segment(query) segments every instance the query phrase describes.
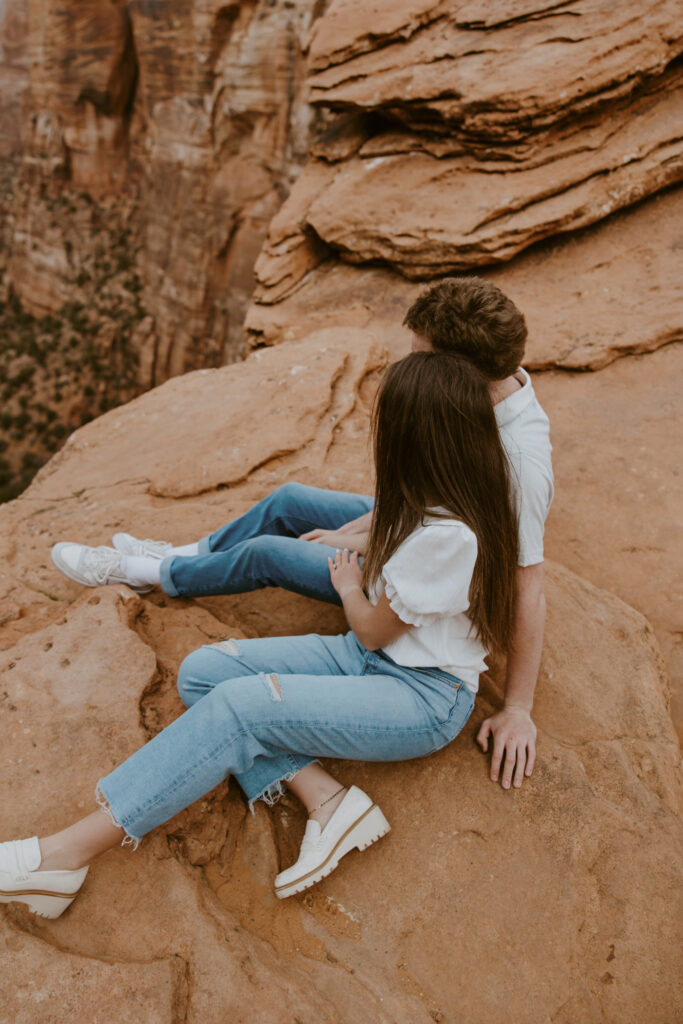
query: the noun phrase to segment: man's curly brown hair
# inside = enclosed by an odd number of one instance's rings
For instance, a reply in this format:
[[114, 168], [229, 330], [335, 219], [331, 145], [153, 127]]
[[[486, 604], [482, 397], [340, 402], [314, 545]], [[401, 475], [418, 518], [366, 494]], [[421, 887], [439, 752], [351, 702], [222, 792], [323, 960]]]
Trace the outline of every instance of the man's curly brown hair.
[[458, 354], [468, 359], [490, 380], [501, 380], [513, 374], [522, 361], [527, 333], [527, 329], [524, 317], [511, 300], [495, 285], [479, 277], [450, 277], [431, 287], [415, 300], [406, 313], [404, 325], [430, 342], [435, 350]]

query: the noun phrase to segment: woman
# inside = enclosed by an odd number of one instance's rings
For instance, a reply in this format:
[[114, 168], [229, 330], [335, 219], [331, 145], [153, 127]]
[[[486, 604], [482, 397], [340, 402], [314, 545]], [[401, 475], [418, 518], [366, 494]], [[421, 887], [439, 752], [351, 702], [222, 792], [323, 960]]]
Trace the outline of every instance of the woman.
[[335, 637], [308, 636], [228, 641], [195, 650], [181, 665], [177, 686], [189, 710], [97, 784], [99, 809], [56, 834], [0, 844], [0, 901], [20, 900], [42, 916], [57, 917], [69, 906], [82, 884], [90, 861], [118, 843], [137, 845], [144, 835], [208, 792], [233, 773], [252, 805], [257, 798], [272, 803], [286, 787], [305, 804], [309, 817], [298, 861], [274, 879], [278, 898], [302, 891], [326, 876], [352, 848], [364, 849], [390, 830], [382, 811], [356, 786], [344, 787], [320, 766], [318, 757], [392, 761], [427, 755], [452, 741], [469, 718], [487, 650], [508, 648], [511, 634], [517, 531], [510, 500], [506, 463], [485, 378], [466, 360], [444, 353], [414, 353], [389, 368], [379, 389], [373, 415], [376, 478], [375, 509], [367, 555], [361, 568], [357, 555], [341, 550], [329, 561], [330, 579], [342, 602], [351, 632]]

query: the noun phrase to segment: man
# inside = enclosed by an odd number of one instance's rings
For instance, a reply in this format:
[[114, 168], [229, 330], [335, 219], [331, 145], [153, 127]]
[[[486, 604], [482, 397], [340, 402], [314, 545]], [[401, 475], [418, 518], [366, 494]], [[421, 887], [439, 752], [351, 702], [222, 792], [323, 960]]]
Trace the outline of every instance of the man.
[[[543, 561], [543, 531], [553, 492], [548, 420], [535, 397], [529, 376], [520, 368], [527, 332], [523, 315], [496, 286], [476, 276], [444, 279], [424, 293], [410, 306], [405, 318], [414, 351], [453, 351], [470, 360], [486, 376], [502, 442], [508, 456], [512, 491], [519, 516], [519, 542], [513, 646], [508, 653], [504, 707], [481, 723], [477, 740], [485, 753], [493, 740], [490, 778], [517, 789], [534, 770], [536, 729], [531, 714], [541, 655], [545, 616]], [[340, 603], [330, 580], [327, 560], [331, 550], [342, 548], [365, 552], [372, 519], [372, 498], [288, 483], [236, 520], [196, 543], [178, 547], [160, 541], [139, 541], [127, 534], [116, 534], [113, 548], [92, 548], [64, 541], [53, 548], [53, 563], [70, 578], [89, 586], [123, 582], [143, 593], [159, 583], [170, 596], [194, 597], [245, 592], [267, 586], [277, 586], [333, 603]]]

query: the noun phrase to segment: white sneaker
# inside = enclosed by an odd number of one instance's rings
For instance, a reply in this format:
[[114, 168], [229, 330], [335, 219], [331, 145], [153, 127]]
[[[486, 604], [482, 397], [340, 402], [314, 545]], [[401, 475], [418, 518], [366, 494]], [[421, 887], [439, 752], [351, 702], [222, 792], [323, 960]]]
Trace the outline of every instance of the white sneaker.
[[275, 892], [278, 898], [284, 898], [309, 888], [334, 870], [342, 857], [353, 849], [363, 850], [390, 831], [390, 826], [379, 807], [359, 788], [352, 786], [322, 831], [320, 824], [312, 818], [308, 820], [298, 859], [294, 865], [277, 875], [275, 882]]
[[48, 871], [28, 870], [26, 861], [40, 864], [40, 855], [37, 836], [30, 839], [0, 843], [0, 903], [23, 902], [34, 912], [40, 916], [53, 919], [59, 917], [72, 903], [81, 887], [88, 871], [88, 866], [77, 870]]
[[59, 542], [53, 546], [51, 554], [54, 565], [69, 578], [85, 586], [94, 587], [107, 584], [125, 584], [140, 594], [148, 592], [155, 588], [151, 585], [133, 584], [121, 569], [122, 554], [112, 548], [103, 546], [94, 547], [68, 542]]
[[168, 542], [149, 540], [140, 540], [127, 533], [116, 533], [112, 539], [113, 547], [123, 555], [141, 556], [162, 559], [166, 557], [172, 548], [172, 544]]

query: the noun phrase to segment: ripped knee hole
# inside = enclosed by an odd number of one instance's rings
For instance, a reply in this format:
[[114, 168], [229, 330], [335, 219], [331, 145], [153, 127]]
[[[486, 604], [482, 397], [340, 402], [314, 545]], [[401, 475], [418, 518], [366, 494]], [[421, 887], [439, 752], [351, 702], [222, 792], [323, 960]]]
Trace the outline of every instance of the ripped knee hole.
[[275, 673], [270, 673], [261, 675], [265, 680], [271, 696], [274, 701], [282, 701], [282, 693], [278, 677]]
[[228, 654], [236, 656], [240, 654], [239, 648], [235, 640], [231, 639], [216, 643], [211, 646]]

